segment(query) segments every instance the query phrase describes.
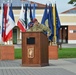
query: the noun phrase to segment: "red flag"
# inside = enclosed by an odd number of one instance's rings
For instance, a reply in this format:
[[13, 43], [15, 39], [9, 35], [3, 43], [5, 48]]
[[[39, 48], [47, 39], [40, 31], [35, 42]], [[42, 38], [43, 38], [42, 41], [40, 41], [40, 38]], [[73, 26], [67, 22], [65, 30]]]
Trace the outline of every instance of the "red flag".
[[12, 3], [9, 10], [9, 5], [7, 4], [3, 4], [3, 14], [2, 27], [2, 38], [4, 42], [7, 42], [12, 36], [12, 30], [15, 25], [13, 13], [12, 8]]
[[25, 12], [22, 4], [20, 15], [19, 19], [17, 23], [18, 26], [22, 32], [25, 32], [26, 30], [25, 17], [24, 16]]
[[8, 21], [7, 19], [8, 7], [9, 9], [8, 4], [3, 4], [3, 13], [2, 26], [2, 38], [5, 43], [6, 41], [6, 25]]

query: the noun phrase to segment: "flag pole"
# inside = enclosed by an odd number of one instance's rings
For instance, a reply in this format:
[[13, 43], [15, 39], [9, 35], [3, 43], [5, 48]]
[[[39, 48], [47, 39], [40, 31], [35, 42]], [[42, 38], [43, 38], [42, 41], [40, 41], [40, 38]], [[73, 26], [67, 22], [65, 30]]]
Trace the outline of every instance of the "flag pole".
[[3, 3], [1, 3], [1, 28], [0, 26], [1, 32], [1, 40], [0, 38], [1, 42], [0, 45], [3, 45], [2, 34], [2, 22], [3, 10], [3, 6], [4, 0], [3, 1]]
[[54, 36], [53, 39], [55, 45], [56, 43], [56, 13], [55, 8], [55, 4], [53, 4], [53, 19], [54, 31]]

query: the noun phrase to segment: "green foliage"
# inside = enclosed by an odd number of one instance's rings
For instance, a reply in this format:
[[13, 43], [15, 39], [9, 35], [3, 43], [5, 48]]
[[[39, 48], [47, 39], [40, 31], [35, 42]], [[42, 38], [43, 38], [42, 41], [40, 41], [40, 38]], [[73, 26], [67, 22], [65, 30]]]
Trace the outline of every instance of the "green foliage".
[[67, 3], [69, 4], [73, 4], [71, 5], [76, 6], [76, 0], [71, 0]]

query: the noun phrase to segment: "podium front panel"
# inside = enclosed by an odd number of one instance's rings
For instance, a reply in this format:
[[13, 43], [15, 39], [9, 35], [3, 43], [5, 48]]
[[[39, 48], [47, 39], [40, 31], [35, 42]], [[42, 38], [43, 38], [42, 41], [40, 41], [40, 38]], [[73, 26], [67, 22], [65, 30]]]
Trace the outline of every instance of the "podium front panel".
[[[25, 32], [25, 33], [22, 33], [22, 64], [23, 66], [42, 66], [42, 65], [47, 65], [48, 64], [48, 43], [47, 42], [48, 42], [48, 40], [47, 37], [42, 32]], [[42, 38], [43, 38], [43, 39]], [[42, 40], [41, 39], [42, 39]]]

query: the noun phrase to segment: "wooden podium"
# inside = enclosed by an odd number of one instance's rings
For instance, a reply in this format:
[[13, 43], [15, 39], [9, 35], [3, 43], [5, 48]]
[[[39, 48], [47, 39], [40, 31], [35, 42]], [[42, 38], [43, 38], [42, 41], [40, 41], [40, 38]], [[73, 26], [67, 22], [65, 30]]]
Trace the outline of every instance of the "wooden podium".
[[46, 35], [41, 32], [23, 32], [22, 35], [22, 66], [45, 66], [49, 65], [48, 60], [48, 39]]

